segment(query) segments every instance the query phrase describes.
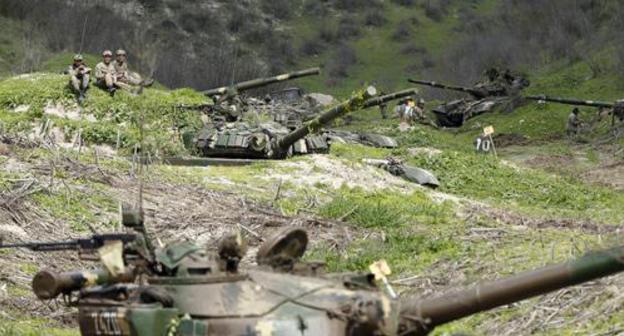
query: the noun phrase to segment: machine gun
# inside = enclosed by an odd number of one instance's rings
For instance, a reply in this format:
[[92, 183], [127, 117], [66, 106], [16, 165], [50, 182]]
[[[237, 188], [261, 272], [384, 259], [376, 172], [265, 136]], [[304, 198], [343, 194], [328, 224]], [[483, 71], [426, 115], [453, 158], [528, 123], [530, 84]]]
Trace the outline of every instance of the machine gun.
[[308, 76], [316, 75], [320, 75], [320, 68], [316, 67], [294, 72], [279, 75], [271, 77], [253, 79], [235, 84], [231, 86], [225, 86], [204, 91], [202, 93], [207, 96], [212, 97], [218, 95], [226, 95], [230, 98], [233, 96], [238, 95], [240, 92], [276, 83]]
[[616, 116], [620, 121], [624, 121], [624, 100], [620, 100], [613, 102], [598, 101], [588, 100], [583, 100], [567, 98], [555, 97], [543, 95], [533, 95], [531, 96], [526, 96], [525, 99], [543, 102], [552, 102], [569, 105], [584, 106], [596, 107], [601, 108], [608, 108], [613, 110], [612, 114], [613, 116], [613, 124], [615, 121]]
[[72, 240], [57, 242], [32, 242], [12, 244], [3, 244], [0, 241], [0, 249], [9, 248], [26, 248], [30, 250], [39, 252], [58, 251], [68, 250], [89, 251], [97, 250], [109, 242], [119, 241], [125, 244], [135, 241], [137, 237], [137, 234], [115, 233], [110, 234], [96, 234], [88, 238], [83, 238]]
[[138, 210], [126, 205], [121, 206], [121, 221], [124, 226], [137, 232], [135, 233], [117, 233], [95, 234], [90, 237], [56, 242], [34, 242], [3, 244], [0, 240], [0, 249], [11, 248], [24, 248], [38, 252], [67, 251], [77, 251], [82, 260], [101, 261], [105, 267], [89, 271], [76, 271], [59, 273], [46, 269], [38, 272], [32, 280], [33, 291], [39, 299], [52, 299], [57, 297], [61, 294], [68, 295], [74, 292], [88, 287], [121, 283], [132, 283], [139, 273], [153, 274], [157, 268], [151, 243], [146, 237], [142, 213]]

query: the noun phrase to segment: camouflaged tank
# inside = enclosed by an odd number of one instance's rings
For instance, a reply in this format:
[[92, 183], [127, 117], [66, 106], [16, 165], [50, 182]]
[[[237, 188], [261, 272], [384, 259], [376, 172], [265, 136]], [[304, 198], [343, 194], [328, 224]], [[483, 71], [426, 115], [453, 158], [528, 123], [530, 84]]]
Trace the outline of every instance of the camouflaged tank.
[[263, 159], [281, 159], [294, 155], [318, 153], [327, 153], [332, 142], [349, 142], [352, 137], [354, 142], [370, 144], [379, 147], [393, 148], [397, 146], [396, 141], [390, 137], [375, 134], [327, 131], [321, 128], [333, 120], [349, 112], [378, 105], [388, 101], [414, 94], [414, 90], [406, 90], [375, 98], [376, 92], [375, 87], [370, 87], [340, 104], [328, 109], [311, 120], [306, 122], [294, 129], [290, 129], [278, 123], [270, 121], [253, 123], [239, 121], [230, 123], [223, 119], [214, 119], [199, 132], [193, 141], [195, 148], [201, 157], [230, 158]]
[[519, 95], [520, 91], [529, 86], [530, 82], [522, 76], [512, 75], [506, 72], [498, 78], [489, 79], [476, 84], [472, 87], [465, 87], [442, 84], [431, 81], [408, 79], [410, 83], [422, 85], [448, 90], [458, 91], [467, 93], [472, 97], [451, 101], [433, 108], [432, 111], [435, 115], [439, 126], [448, 127], [460, 127], [467, 120], [475, 116], [485, 113], [497, 111], [511, 112], [522, 104], [523, 100]]
[[[136, 230], [136, 234], [111, 235], [82, 240], [100, 259], [103, 266], [100, 270], [58, 273], [50, 270], [41, 270], [33, 279], [33, 291], [41, 300], [52, 300], [62, 295], [66, 304], [78, 309], [78, 323], [82, 336], [118, 336], [283, 335], [333, 336], [378, 335], [426, 335], [437, 326], [477, 313], [570, 286], [579, 284], [624, 271], [624, 246], [587, 254], [579, 259], [480, 284], [471, 288], [425, 298], [398, 298], [386, 277], [391, 271], [385, 262], [379, 261], [360, 273], [326, 273], [323, 262], [302, 261], [308, 242], [308, 236], [302, 228], [284, 228], [262, 245], [257, 252], [255, 265], [243, 268], [240, 263], [246, 252], [246, 245], [240, 234], [226, 235], [214, 250], [191, 242], [182, 242], [154, 248], [145, 234], [142, 212], [126, 208], [122, 212], [124, 227]], [[28, 243], [0, 247], [28, 247], [38, 251], [47, 251], [57, 243]], [[73, 244], [65, 242], [59, 244], [73, 250]]]
[[307, 100], [297, 101], [291, 101], [284, 103], [276, 104], [272, 104], [270, 96], [260, 99], [246, 97], [242, 95], [245, 91], [259, 88], [273, 84], [320, 74], [320, 68], [311, 68], [298, 71], [265, 78], [258, 78], [234, 84], [231, 86], [225, 86], [201, 92], [215, 100], [215, 105], [201, 106], [201, 109], [210, 114], [223, 117], [229, 122], [239, 121], [248, 113], [257, 113], [269, 115], [275, 121], [281, 121], [289, 115], [294, 114], [303, 113], [307, 115], [317, 112], [315, 103]]

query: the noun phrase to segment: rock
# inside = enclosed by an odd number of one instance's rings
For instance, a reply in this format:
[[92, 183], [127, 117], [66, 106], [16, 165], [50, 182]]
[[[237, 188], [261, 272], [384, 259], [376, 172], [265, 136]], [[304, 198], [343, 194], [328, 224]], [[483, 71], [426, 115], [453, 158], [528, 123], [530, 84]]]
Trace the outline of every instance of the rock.
[[3, 143], [0, 143], [0, 156], [8, 156], [10, 154], [10, 150], [9, 146]]
[[332, 105], [335, 101], [334, 97], [330, 95], [318, 93], [311, 93], [307, 95], [318, 102], [321, 106], [325, 106]]

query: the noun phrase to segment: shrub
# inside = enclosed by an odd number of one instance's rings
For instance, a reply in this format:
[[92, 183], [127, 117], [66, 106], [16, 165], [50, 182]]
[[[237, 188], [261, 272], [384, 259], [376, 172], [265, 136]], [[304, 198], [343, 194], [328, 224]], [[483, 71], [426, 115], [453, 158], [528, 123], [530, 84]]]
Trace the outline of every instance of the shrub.
[[349, 39], [357, 37], [360, 35], [360, 29], [359, 25], [353, 18], [349, 17], [344, 17], [340, 22], [337, 29], [336, 33], [339, 38], [345, 39]]
[[404, 41], [410, 38], [411, 34], [411, 30], [409, 26], [403, 21], [401, 22], [400, 22], [398, 26], [393, 33], [391, 38], [395, 41]]
[[306, 56], [312, 56], [320, 54], [323, 50], [323, 46], [321, 42], [317, 39], [311, 39], [313, 40], [308, 40], [304, 42], [300, 49], [301, 54], [305, 55]]
[[262, 0], [261, 6], [263, 10], [267, 13], [272, 15], [276, 18], [286, 20], [291, 18], [294, 12], [293, 3], [291, 0]]
[[392, 0], [392, 2], [401, 6], [407, 7], [411, 7], [415, 5], [416, 4], [416, 0]]
[[366, 15], [364, 19], [364, 24], [368, 26], [380, 27], [386, 24], [387, 20], [381, 11], [369, 11]]
[[343, 44], [338, 47], [329, 62], [328, 67], [328, 71], [330, 76], [336, 78], [343, 78], [348, 77], [348, 67], [356, 63], [357, 61], [357, 56], [355, 50], [347, 45]]
[[427, 54], [427, 50], [426, 48], [421, 46], [417, 46], [412, 43], [410, 43], [403, 46], [400, 51], [401, 54], [408, 55]]

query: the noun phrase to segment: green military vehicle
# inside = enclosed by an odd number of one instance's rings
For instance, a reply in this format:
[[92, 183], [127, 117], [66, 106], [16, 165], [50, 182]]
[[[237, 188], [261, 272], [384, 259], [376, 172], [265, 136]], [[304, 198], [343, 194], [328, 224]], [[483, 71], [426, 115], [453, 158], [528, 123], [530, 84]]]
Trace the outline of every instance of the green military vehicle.
[[375, 146], [392, 148], [398, 146], [392, 138], [375, 134], [346, 132], [351, 138], [344, 140], [346, 136], [321, 129], [333, 120], [350, 112], [379, 105], [385, 102], [415, 94], [413, 90], [406, 90], [379, 97], [375, 97], [377, 93], [374, 87], [369, 88], [353, 96], [349, 100], [330, 108], [295, 129], [289, 129], [283, 125], [270, 121], [253, 123], [241, 121], [230, 123], [224, 120], [218, 120], [214, 119], [199, 132], [193, 142], [198, 153], [204, 157], [258, 159], [281, 159], [298, 154], [327, 153], [332, 142], [347, 142], [351, 141], [370, 144]]
[[457, 99], [435, 107], [432, 111], [435, 115], [439, 126], [448, 127], [460, 127], [467, 120], [475, 116], [485, 113], [496, 111], [510, 112], [521, 105], [523, 101], [519, 95], [520, 91], [529, 86], [530, 82], [522, 76], [506, 73], [497, 78], [479, 83], [471, 87], [466, 87], [443, 84], [432, 81], [428, 81], [412, 79], [407, 79], [411, 83], [443, 89], [468, 93], [471, 97], [467, 98]]
[[221, 240], [215, 252], [191, 242], [181, 242], [155, 248], [147, 237], [141, 211], [125, 207], [122, 213], [123, 225], [134, 233], [96, 235], [90, 238], [58, 243], [32, 243], [4, 245], [0, 247], [23, 247], [38, 251], [73, 249], [98, 255], [103, 267], [97, 270], [58, 273], [51, 270], [41, 270], [34, 277], [32, 284], [34, 294], [43, 301], [63, 296], [65, 304], [78, 309], [78, 323], [82, 336], [118, 336], [275, 335], [415, 335], [426, 335], [437, 326], [477, 313], [570, 286], [576, 285], [624, 271], [624, 246], [585, 255], [579, 259], [480, 284], [472, 288], [426, 298], [399, 298], [387, 280], [388, 268], [383, 262], [375, 263], [364, 273], [325, 273], [324, 263], [302, 261], [308, 242], [306, 231], [296, 227], [284, 228], [260, 247], [256, 256], [256, 265], [243, 268], [240, 263], [246, 252], [246, 245], [239, 234], [228, 235]]

